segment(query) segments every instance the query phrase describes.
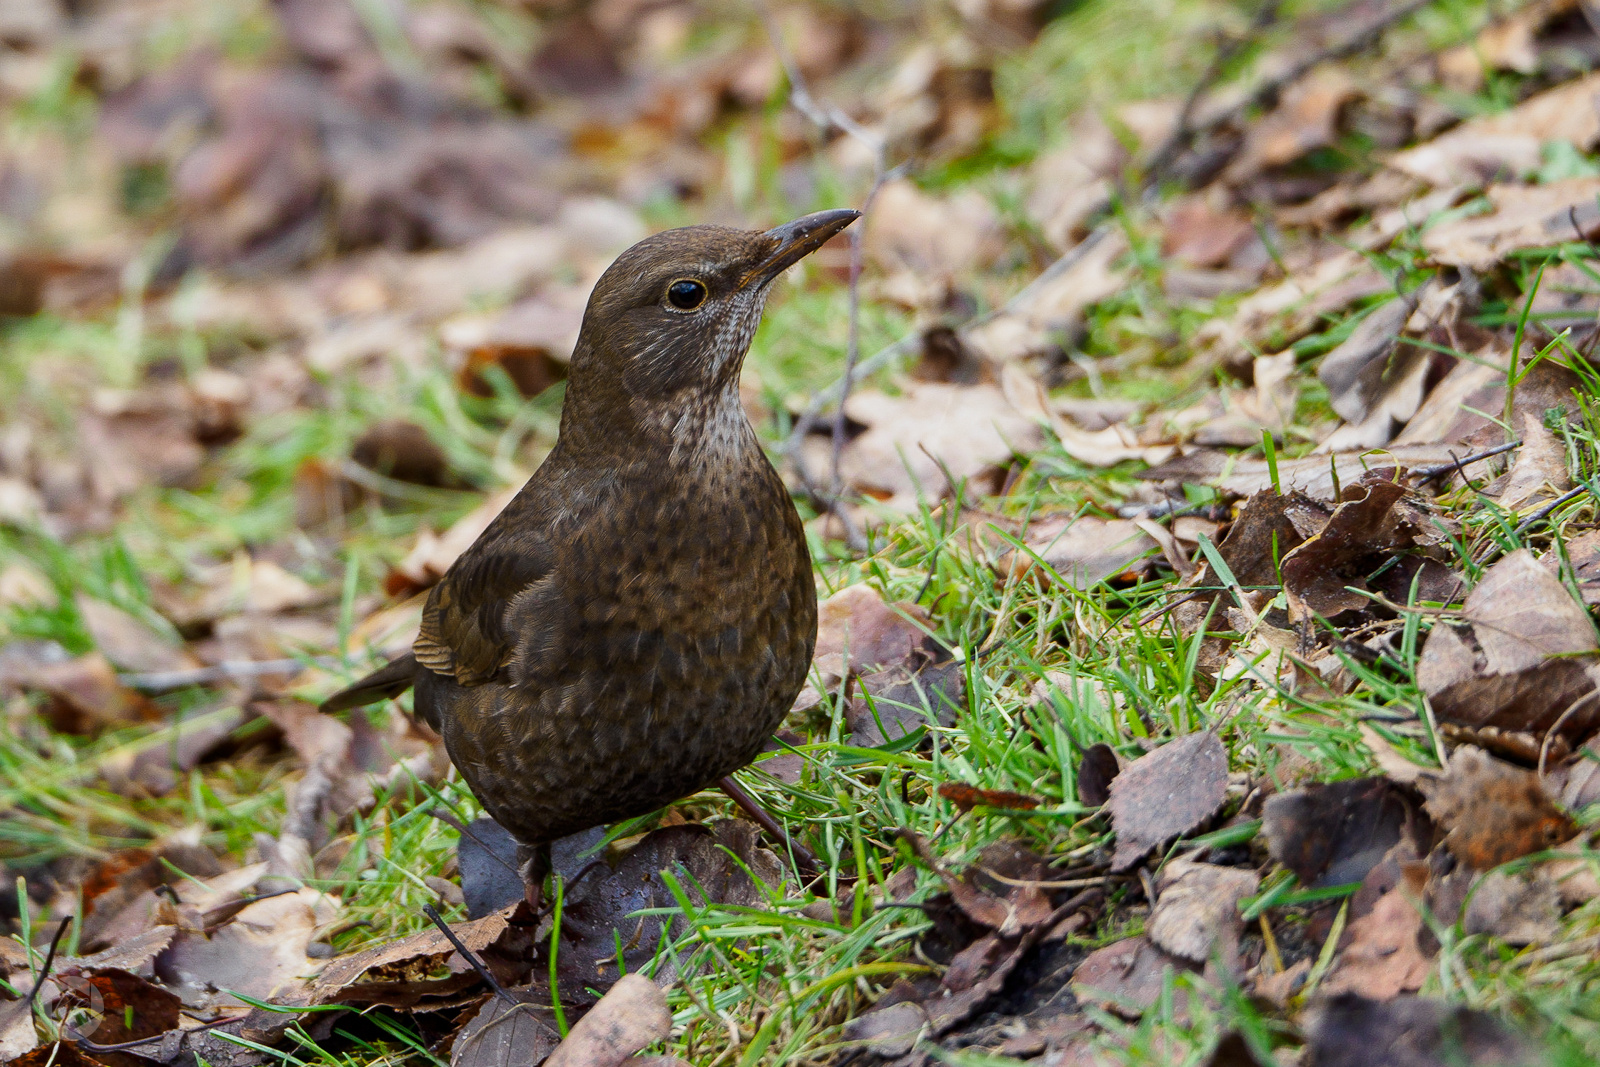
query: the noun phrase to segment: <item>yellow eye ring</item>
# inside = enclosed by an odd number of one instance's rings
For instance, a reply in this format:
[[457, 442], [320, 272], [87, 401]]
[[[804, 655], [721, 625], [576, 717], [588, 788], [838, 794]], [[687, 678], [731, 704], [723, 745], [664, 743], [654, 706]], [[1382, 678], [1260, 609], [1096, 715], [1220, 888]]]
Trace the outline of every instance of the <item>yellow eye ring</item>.
[[678, 279], [669, 284], [666, 293], [667, 302], [679, 310], [692, 311], [702, 305], [707, 298], [708, 292], [705, 284], [693, 279]]

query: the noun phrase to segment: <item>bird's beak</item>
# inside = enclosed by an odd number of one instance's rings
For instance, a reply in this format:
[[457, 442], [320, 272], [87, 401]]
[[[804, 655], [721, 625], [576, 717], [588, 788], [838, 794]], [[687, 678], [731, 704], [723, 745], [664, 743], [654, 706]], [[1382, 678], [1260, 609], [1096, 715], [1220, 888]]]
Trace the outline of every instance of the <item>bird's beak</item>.
[[769, 283], [785, 270], [817, 249], [859, 217], [862, 212], [852, 209], [835, 209], [813, 213], [767, 231], [765, 235], [776, 243], [772, 250], [744, 279], [744, 285]]

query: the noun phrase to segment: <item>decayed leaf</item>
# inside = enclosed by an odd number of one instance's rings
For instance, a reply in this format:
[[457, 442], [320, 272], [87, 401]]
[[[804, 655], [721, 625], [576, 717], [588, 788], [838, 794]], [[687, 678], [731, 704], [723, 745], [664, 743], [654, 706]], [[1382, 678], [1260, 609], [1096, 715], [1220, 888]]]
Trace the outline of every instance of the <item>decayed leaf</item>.
[[258, 900], [239, 911], [231, 921], [207, 937], [203, 931], [180, 930], [169, 947], [155, 961], [156, 974], [168, 988], [176, 990], [189, 1006], [204, 1007], [241, 1003], [220, 991], [228, 991], [263, 1000], [294, 997], [306, 989], [325, 961], [308, 956], [308, 946], [338, 913], [337, 899], [315, 890], [307, 888]]
[[883, 295], [912, 307], [941, 307], [957, 282], [986, 261], [991, 261], [1001, 249], [999, 220], [989, 202], [974, 190], [944, 198], [924, 193], [906, 179], [886, 184], [879, 192], [867, 222], [864, 241], [865, 253], [889, 275], [883, 285]]
[[1342, 106], [1360, 93], [1357, 85], [1343, 68], [1326, 63], [1291, 85], [1274, 111], [1248, 128], [1243, 148], [1225, 173], [1224, 179], [1233, 184], [1244, 182], [1264, 168], [1288, 164], [1315, 149], [1333, 144], [1338, 132], [1337, 119]]
[[928, 1015], [922, 1004], [914, 1001], [901, 1001], [874, 1008], [850, 1020], [845, 1026], [842, 1037], [845, 1041], [862, 1046], [885, 1058], [902, 1056], [911, 1051], [917, 1039], [928, 1026]]
[[1429, 698], [1442, 725], [1533, 761], [1551, 753], [1558, 759], [1600, 727], [1600, 700], [1596, 699], [1600, 670], [1595, 654], [1600, 647], [1587, 613], [1561, 582], [1526, 550], [1517, 550], [1491, 567], [1465, 601], [1463, 612], [1468, 624], [1458, 627], [1442, 622], [1433, 629], [1417, 666], [1417, 682]]
[[1098, 743], [1085, 750], [1075, 775], [1080, 802], [1089, 807], [1100, 807], [1110, 799], [1110, 787], [1121, 770], [1115, 752], [1106, 743]]
[[546, 1062], [547, 1067], [618, 1067], [635, 1053], [667, 1036], [672, 1028], [672, 1017], [661, 989], [640, 974], [628, 974], [619, 979], [591, 1010], [574, 1025], [566, 1038]]
[[0, 684], [11, 689], [45, 693], [49, 698], [44, 712], [55, 730], [68, 733], [89, 734], [107, 727], [160, 719], [161, 709], [145, 698], [121, 685], [111, 664], [99, 652], [87, 655], [63, 661], [53, 656], [41, 662], [28, 662], [19, 656], [0, 666]]
[[1078, 323], [1086, 309], [1126, 287], [1126, 270], [1113, 265], [1129, 250], [1121, 231], [1113, 231], [1057, 275], [1043, 280], [1022, 300], [1003, 313], [963, 333], [963, 341], [985, 359], [996, 364], [1054, 350], [1061, 335]]
[[542, 992], [518, 992], [508, 994], [515, 999], [510, 1002], [498, 996], [491, 996], [455, 1036], [451, 1049], [450, 1067], [514, 1067], [545, 1062], [561, 1041], [547, 994]]
[[1511, 1031], [1495, 1016], [1438, 1000], [1406, 996], [1389, 999], [1374, 996], [1368, 991], [1354, 990], [1324, 999], [1317, 1004], [1308, 1029], [1308, 1044], [1315, 1067], [1537, 1067], [1549, 1062], [1543, 1051], [1525, 1038]]
[[1560, 934], [1562, 899], [1557, 883], [1544, 873], [1524, 872], [1513, 874], [1501, 871], [1491, 871], [1483, 876], [1474, 887], [1462, 917], [1463, 929], [1469, 934], [1488, 933], [1510, 944], [1519, 946], [1550, 942]]
[[1009, 791], [984, 789], [957, 782], [943, 782], [938, 787], [938, 795], [952, 802], [960, 811], [969, 811], [980, 805], [993, 808], [1011, 810], [1030, 810], [1039, 806], [1041, 802], [1038, 798]]
[[1178, 957], [1167, 954], [1142, 935], [1122, 940], [1091, 953], [1074, 971], [1071, 986], [1074, 995], [1081, 1001], [1096, 1004], [1125, 1017], [1136, 1018], [1157, 1002], [1165, 990], [1167, 970], [1180, 974], [1196, 969], [1191, 964]]
[[1410, 864], [1404, 869], [1402, 882], [1380, 897], [1369, 913], [1354, 920], [1346, 932], [1347, 939], [1321, 989], [1329, 995], [1353, 991], [1382, 1000], [1420, 988], [1432, 965], [1419, 946], [1418, 936], [1425, 927], [1419, 910], [1427, 872], [1423, 864]]
[[1447, 833], [1443, 842], [1461, 862], [1480, 872], [1528, 854], [1550, 848], [1571, 837], [1575, 829], [1569, 816], [1551, 802], [1534, 773], [1497, 760], [1479, 749], [1464, 745], [1453, 754], [1444, 777], [1435, 783], [1423, 783], [1427, 811]]
[[1421, 839], [1424, 852], [1431, 834], [1414, 795], [1384, 778], [1365, 778], [1315, 785], [1269, 797], [1264, 805], [1262, 830], [1272, 858], [1294, 872], [1301, 884], [1310, 887], [1341, 885], [1362, 881], [1389, 849], [1406, 837]]
[[[1589, 607], [1600, 603], [1600, 530], [1591, 530], [1574, 537], [1563, 546], [1582, 600]], [[1558, 556], [1553, 553], [1545, 559], [1546, 565], [1553, 566]]]
[[1367, 606], [1371, 601], [1358, 591], [1367, 587], [1367, 576], [1380, 568], [1392, 555], [1439, 544], [1447, 539], [1447, 528], [1435, 508], [1401, 482], [1398, 469], [1386, 468], [1368, 472], [1359, 482], [1344, 489], [1341, 500], [1324, 527], [1283, 557], [1281, 568], [1292, 620], [1298, 621], [1318, 616], [1328, 618]]
[[1112, 780], [1108, 805], [1117, 839], [1112, 871], [1128, 871], [1152, 849], [1175, 836], [1192, 831], [1216, 813], [1225, 798], [1227, 783], [1227, 754], [1216, 734], [1204, 730], [1175, 740], [1133, 761]]
[[1196, 862], [1180, 857], [1170, 863], [1162, 873], [1160, 893], [1145, 932], [1150, 941], [1168, 953], [1202, 964], [1220, 947], [1226, 956], [1231, 954], [1242, 926], [1237, 905], [1240, 900], [1256, 892], [1261, 877], [1253, 871]]

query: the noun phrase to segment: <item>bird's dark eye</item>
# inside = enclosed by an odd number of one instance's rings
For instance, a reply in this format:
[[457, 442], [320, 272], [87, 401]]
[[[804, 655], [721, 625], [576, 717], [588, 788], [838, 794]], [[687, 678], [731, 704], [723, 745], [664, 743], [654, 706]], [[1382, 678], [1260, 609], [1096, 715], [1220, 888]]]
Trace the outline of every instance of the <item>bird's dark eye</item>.
[[675, 307], [682, 310], [692, 310], [700, 306], [707, 298], [707, 289], [703, 283], [690, 279], [681, 279], [670, 284], [667, 291], [667, 299]]

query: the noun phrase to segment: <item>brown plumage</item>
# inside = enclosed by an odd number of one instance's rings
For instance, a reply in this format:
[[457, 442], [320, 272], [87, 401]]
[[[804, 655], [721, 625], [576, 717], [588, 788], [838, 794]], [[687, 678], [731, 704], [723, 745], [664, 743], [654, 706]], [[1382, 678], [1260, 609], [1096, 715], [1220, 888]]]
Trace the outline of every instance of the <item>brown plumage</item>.
[[485, 808], [526, 847], [534, 893], [548, 842], [588, 828], [648, 813], [722, 778], [753, 759], [793, 702], [808, 670], [816, 635], [815, 589], [803, 529], [786, 489], [766, 458], [739, 402], [738, 376], [773, 279], [853, 221], [857, 211], [821, 212], [766, 232], [699, 226], [660, 233], [634, 245], [602, 275], [590, 298], [572, 361], [557, 445], [521, 491], [430, 592], [413, 651], [331, 698], [323, 708], [335, 710], [397, 695], [415, 684], [415, 711], [442, 735], [451, 757]]

